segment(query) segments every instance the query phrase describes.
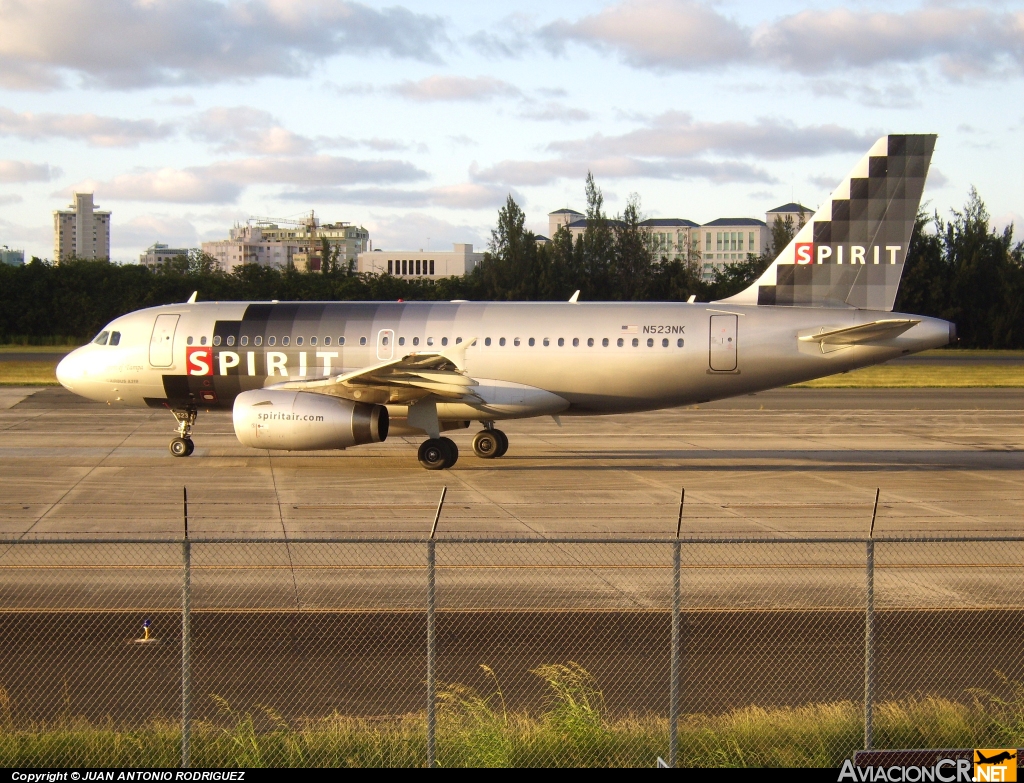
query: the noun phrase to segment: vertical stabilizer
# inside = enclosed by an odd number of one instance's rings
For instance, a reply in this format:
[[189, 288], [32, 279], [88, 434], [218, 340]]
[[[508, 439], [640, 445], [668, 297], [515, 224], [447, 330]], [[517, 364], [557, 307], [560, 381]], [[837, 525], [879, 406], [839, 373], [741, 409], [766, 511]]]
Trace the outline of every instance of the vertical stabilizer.
[[752, 287], [723, 301], [739, 304], [794, 306], [843, 307], [892, 311], [936, 139], [935, 134], [888, 135], [879, 139]]

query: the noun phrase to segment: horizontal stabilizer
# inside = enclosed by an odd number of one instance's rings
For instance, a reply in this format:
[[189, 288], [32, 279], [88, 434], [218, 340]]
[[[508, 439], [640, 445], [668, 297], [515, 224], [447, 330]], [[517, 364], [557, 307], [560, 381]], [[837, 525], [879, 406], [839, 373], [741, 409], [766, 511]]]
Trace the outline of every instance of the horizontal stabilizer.
[[893, 338], [908, 330], [921, 321], [917, 319], [884, 319], [854, 326], [830, 329], [813, 334], [801, 336], [797, 339], [806, 342], [816, 342], [825, 345], [855, 345], [869, 343]]

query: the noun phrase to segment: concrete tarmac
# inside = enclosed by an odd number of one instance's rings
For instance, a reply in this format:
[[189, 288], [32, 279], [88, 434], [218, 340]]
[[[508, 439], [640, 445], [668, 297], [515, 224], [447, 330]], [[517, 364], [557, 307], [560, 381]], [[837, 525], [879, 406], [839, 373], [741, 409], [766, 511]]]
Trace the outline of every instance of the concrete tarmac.
[[6, 485], [0, 502], [0, 534], [42, 536], [90, 534], [180, 536], [182, 486], [189, 487], [191, 529], [195, 535], [390, 535], [427, 533], [442, 485], [449, 490], [438, 534], [593, 535], [667, 535], [675, 531], [680, 489], [685, 486], [684, 535], [860, 535], [866, 532], [875, 488], [882, 488], [876, 532], [890, 534], [1024, 533], [1024, 393], [1018, 389], [821, 390], [784, 389], [676, 410], [592, 418], [563, 417], [561, 428], [549, 418], [503, 423], [511, 444], [507, 457], [492, 461], [475, 458], [469, 444], [475, 429], [451, 433], [462, 455], [451, 471], [427, 472], [416, 463], [417, 438], [398, 438], [341, 452], [273, 453], [246, 449], [235, 440], [229, 413], [199, 414], [193, 457], [175, 460], [166, 450], [175, 424], [167, 411], [114, 409], [50, 388], [0, 390], [0, 472]]

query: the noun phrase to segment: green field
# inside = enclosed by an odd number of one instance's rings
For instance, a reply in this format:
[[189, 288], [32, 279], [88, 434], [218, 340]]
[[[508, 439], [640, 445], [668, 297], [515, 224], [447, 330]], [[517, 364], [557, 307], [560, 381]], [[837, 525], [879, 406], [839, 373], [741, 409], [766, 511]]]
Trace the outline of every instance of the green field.
[[0, 386], [54, 386], [59, 384], [54, 373], [60, 358], [56, 358], [52, 361], [6, 361], [0, 362]]

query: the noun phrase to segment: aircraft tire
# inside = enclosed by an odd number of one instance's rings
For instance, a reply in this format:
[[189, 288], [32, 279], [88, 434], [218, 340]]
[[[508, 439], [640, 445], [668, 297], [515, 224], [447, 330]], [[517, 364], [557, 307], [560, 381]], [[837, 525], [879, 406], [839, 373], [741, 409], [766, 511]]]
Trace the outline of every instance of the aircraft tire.
[[169, 452], [175, 457], [187, 457], [191, 452], [188, 445], [189, 441], [182, 438], [173, 438], [169, 445]]
[[499, 454], [501, 442], [495, 431], [489, 430], [482, 430], [475, 435], [472, 442], [473, 451], [477, 457], [488, 459], [496, 458]]
[[423, 468], [430, 470], [441, 470], [449, 467], [451, 456], [450, 452], [444, 441], [449, 439], [434, 439], [432, 438], [422, 442], [418, 450], [418, 460]]
[[455, 465], [459, 457], [459, 451], [455, 442], [447, 437], [438, 438], [444, 445], [448, 452], [448, 459], [445, 465], [445, 469], [449, 468]]
[[494, 457], [502, 457], [507, 453], [509, 446], [509, 441], [507, 435], [501, 431], [496, 429], [492, 431], [499, 441], [499, 447]]
[[185, 456], [191, 456], [195, 449], [195, 445], [191, 438], [187, 438], [185, 439], [187, 446], [187, 451]]

